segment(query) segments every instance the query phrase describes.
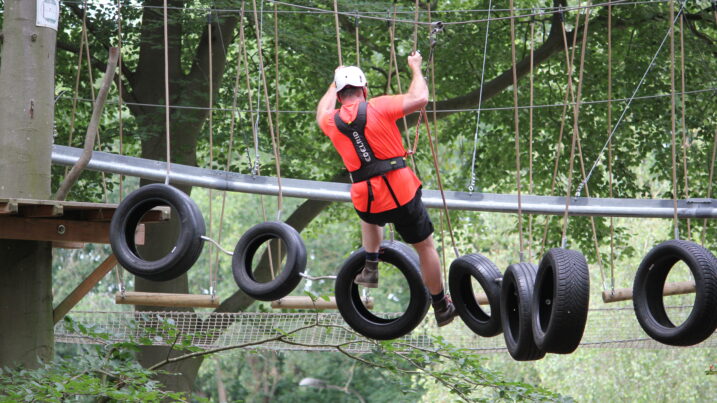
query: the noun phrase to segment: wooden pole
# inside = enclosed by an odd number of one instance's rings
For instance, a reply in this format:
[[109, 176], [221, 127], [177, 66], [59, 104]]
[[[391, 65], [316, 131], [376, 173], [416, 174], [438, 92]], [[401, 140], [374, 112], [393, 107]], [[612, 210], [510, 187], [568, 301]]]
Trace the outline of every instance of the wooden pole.
[[64, 299], [53, 311], [53, 320], [55, 324], [59, 322], [99, 281], [117, 264], [117, 259], [114, 254], [111, 254]]
[[[696, 292], [695, 281], [688, 281], [686, 282], [668, 283], [664, 285], [663, 296], [687, 294]], [[619, 289], [603, 291], [602, 296], [603, 302], [608, 303], [629, 300], [633, 299], [633, 290], [630, 288], [621, 288]]]
[[148, 306], [177, 307], [198, 307], [215, 308], [219, 306], [219, 300], [216, 296], [200, 294], [185, 294], [167, 293], [145, 292], [128, 292], [123, 293], [119, 292], [115, 294], [115, 302], [118, 304], [124, 304]]

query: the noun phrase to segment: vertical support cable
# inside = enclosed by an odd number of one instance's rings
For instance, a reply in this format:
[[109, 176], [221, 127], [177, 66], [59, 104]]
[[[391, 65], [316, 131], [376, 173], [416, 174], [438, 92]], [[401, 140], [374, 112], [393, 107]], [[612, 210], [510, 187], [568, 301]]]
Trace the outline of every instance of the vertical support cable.
[[166, 171], [165, 184], [169, 184], [171, 168], [171, 164], [170, 129], [170, 121], [169, 98], [169, 78], [168, 35], [168, 13], [167, 0], [163, 0], [163, 22], [164, 44], [164, 71], [165, 89], [164, 93], [165, 97], [165, 127], [166, 149]]
[[521, 188], [520, 148], [519, 135], [518, 91], [515, 38], [515, 13], [513, 0], [509, 0], [510, 16], [510, 25], [512, 76], [514, 109], [514, 128], [515, 150], [516, 172], [516, 180], [518, 207], [518, 212], [519, 250], [519, 258], [521, 262], [524, 261], [524, 247], [523, 234], [522, 211]]

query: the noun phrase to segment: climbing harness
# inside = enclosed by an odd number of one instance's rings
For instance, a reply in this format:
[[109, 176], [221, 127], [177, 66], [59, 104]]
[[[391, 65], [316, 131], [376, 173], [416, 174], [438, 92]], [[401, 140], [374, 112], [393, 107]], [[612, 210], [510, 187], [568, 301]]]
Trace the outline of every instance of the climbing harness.
[[387, 159], [378, 159], [372, 150], [365, 136], [364, 130], [366, 123], [366, 111], [368, 103], [361, 101], [356, 118], [350, 123], [344, 122], [340, 117], [338, 112], [334, 115], [334, 119], [337, 129], [351, 141], [361, 164], [360, 168], [350, 172], [350, 176], [352, 183], [367, 181], [369, 195], [368, 199], [367, 212], [370, 212], [370, 206], [373, 199], [373, 194], [371, 184], [369, 180], [374, 177], [381, 176], [385, 182], [397, 207], [401, 206], [396, 196], [385, 175], [388, 172], [406, 167], [404, 156], [395, 157]]

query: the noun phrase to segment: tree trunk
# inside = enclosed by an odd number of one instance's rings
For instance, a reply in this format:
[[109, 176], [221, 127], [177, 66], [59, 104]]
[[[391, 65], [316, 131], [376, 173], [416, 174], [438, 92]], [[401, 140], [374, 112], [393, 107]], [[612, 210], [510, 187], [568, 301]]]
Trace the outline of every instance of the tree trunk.
[[[36, 1], [6, 1], [4, 5], [3, 38], [0, 71], [0, 197], [47, 199], [50, 195], [50, 169], [54, 106], [54, 65], [56, 30], [35, 25]], [[53, 328], [51, 276], [51, 248], [47, 242], [1, 240], [0, 245], [0, 329], [0, 367], [11, 366], [37, 367], [39, 360], [52, 360], [54, 342]]]

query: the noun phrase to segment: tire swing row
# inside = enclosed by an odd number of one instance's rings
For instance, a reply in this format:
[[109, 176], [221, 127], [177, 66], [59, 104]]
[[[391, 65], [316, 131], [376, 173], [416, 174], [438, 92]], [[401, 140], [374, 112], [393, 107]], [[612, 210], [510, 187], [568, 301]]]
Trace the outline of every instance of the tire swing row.
[[[493, 337], [503, 332], [508, 351], [515, 360], [523, 361], [540, 359], [547, 353], [567, 354], [573, 352], [578, 346], [582, 337], [587, 319], [589, 296], [589, 278], [587, 262], [580, 252], [555, 247], [546, 253], [538, 266], [530, 263], [510, 264], [503, 275], [489, 259], [480, 254], [465, 255], [452, 262], [449, 274], [449, 288], [459, 316], [474, 333], [484, 337]], [[486, 313], [476, 301], [470, 278], [477, 280], [487, 296], [490, 314]]]
[[[163, 184], [150, 184], [137, 189], [121, 201], [114, 214], [110, 226], [110, 242], [112, 250], [121, 266], [134, 275], [152, 281], [168, 281], [183, 275], [195, 264], [203, 249], [206, 229], [204, 219], [196, 203], [185, 193], [171, 186]], [[289, 294], [299, 283], [306, 266], [306, 249], [300, 235], [294, 228], [283, 222], [263, 222], [249, 229], [240, 239], [236, 245], [232, 259], [232, 272], [238, 287], [249, 296], [258, 300], [269, 301], [281, 298]], [[168, 254], [156, 260], [150, 260], [142, 257], [138, 251], [135, 241], [135, 231], [143, 216], [152, 209], [159, 206], [170, 206], [180, 225], [179, 235], [174, 246]], [[284, 267], [276, 277], [267, 279], [255, 277], [251, 264], [257, 251], [262, 244], [273, 239], [281, 240], [282, 252], [286, 257]]]

